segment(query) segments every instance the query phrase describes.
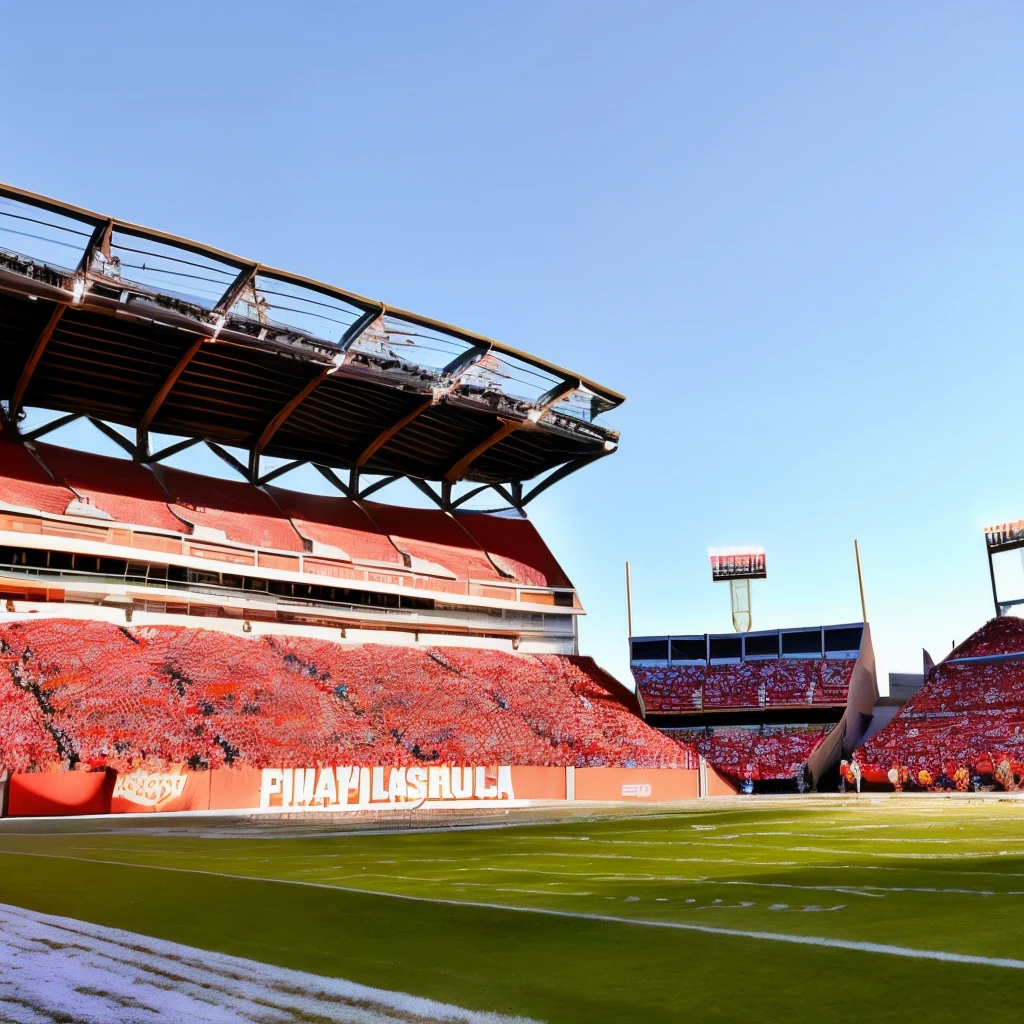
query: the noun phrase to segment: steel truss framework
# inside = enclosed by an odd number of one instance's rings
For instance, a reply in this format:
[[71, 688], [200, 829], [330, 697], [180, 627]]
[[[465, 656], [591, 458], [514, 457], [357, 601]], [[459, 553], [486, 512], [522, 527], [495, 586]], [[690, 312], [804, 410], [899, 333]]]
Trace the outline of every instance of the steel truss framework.
[[[29, 442], [42, 438], [77, 421], [87, 421], [135, 461], [143, 465], [154, 465], [196, 446], [203, 445], [243, 478], [255, 486], [261, 487], [304, 465], [310, 465], [345, 497], [356, 500], [364, 500], [405, 477], [396, 474], [364, 483], [358, 467], [350, 467], [341, 475], [332, 467], [321, 463], [293, 460], [261, 473], [259, 462], [244, 464], [222, 444], [201, 438], [186, 438], [154, 451], [149, 451], [148, 436], [138, 432], [134, 444], [112, 425], [96, 417], [73, 413], [63, 415], [28, 430], [18, 430], [10, 417], [10, 408], [0, 404], [0, 424], [14, 436]], [[604, 452], [565, 464], [552, 471], [527, 490], [519, 480], [504, 484], [482, 484], [455, 497], [452, 483], [443, 480], [439, 487], [418, 478], [407, 478], [442, 510], [453, 512], [484, 492], [493, 491], [504, 503], [492, 511], [511, 507], [523, 512], [526, 505], [554, 484], [607, 454]]]
[[[74, 266], [65, 268], [13, 249], [0, 234], [0, 357], [12, 371], [0, 377], [0, 414], [15, 435], [27, 406], [61, 413], [56, 420], [21, 435], [37, 438], [78, 419], [86, 419], [140, 463], [154, 463], [202, 442], [252, 484], [262, 485], [303, 464], [313, 465], [345, 496], [364, 499], [397, 479], [408, 478], [442, 508], [452, 511], [490, 488], [509, 506], [520, 508], [566, 476], [616, 450], [618, 433], [593, 422], [595, 415], [622, 403], [618, 393], [492, 339], [172, 236], [0, 185], [0, 198], [15, 204], [13, 237], [48, 231], [43, 241], [61, 245], [61, 230], [84, 240]], [[178, 279], [210, 280], [217, 273], [223, 282], [207, 302], [182, 296]], [[345, 326], [337, 338], [309, 330], [311, 316]], [[414, 360], [433, 346], [450, 356], [433, 369]], [[152, 450], [151, 431], [184, 438], [160, 451]], [[462, 480], [479, 485], [455, 498], [452, 488]], [[264, 458], [285, 459], [285, 464], [264, 472]], [[135, 431], [134, 444], [111, 424]], [[247, 450], [245, 465], [228, 448]]]

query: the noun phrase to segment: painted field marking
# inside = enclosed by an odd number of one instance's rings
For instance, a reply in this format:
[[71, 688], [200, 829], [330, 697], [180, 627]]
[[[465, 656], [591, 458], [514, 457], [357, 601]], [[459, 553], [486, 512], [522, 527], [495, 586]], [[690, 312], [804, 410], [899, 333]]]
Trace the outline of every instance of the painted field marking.
[[531, 914], [553, 917], [693, 932], [728, 937], [876, 954], [969, 965], [1024, 970], [1024, 959], [1000, 958], [845, 939], [737, 929], [672, 921], [663, 921], [590, 913], [472, 901], [433, 898], [369, 890], [298, 880], [239, 875], [191, 868], [135, 864], [53, 854], [6, 851], [0, 851], [0, 855], [33, 857], [74, 861], [145, 870], [157, 870], [212, 877], [229, 880], [307, 887], [366, 896], [374, 896], [423, 903]]

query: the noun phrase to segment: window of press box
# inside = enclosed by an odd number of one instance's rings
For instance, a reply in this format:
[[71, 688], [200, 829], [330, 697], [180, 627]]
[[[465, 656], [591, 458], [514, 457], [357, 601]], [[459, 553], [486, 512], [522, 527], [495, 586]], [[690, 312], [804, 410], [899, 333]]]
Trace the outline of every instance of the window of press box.
[[707, 646], [705, 636], [693, 638], [677, 638], [671, 640], [671, 661], [706, 661], [707, 655]]
[[640, 640], [632, 641], [632, 659], [636, 661], [650, 660], [663, 661], [667, 659], [668, 643], [665, 639], [652, 641]]
[[862, 626], [854, 627], [825, 629], [825, 651], [859, 651], [862, 638]]
[[779, 653], [779, 633], [774, 633], [767, 635], [749, 635], [745, 637], [745, 656], [750, 657], [761, 657], [770, 656], [777, 657]]
[[740, 659], [742, 654], [742, 639], [739, 635], [735, 637], [723, 637], [711, 638], [709, 644], [711, 660], [730, 659]]
[[822, 652], [821, 630], [808, 630], [806, 631], [788, 632], [782, 634], [782, 655], [816, 655], [820, 657]]

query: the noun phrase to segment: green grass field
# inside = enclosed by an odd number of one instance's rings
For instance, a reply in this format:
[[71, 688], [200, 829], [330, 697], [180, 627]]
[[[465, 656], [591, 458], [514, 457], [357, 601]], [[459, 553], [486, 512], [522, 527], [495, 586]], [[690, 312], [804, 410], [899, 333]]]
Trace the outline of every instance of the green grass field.
[[921, 800], [919, 806], [783, 801], [744, 808], [430, 833], [317, 835], [290, 823], [190, 835], [182, 828], [87, 831], [34, 835], [12, 820], [0, 832], [0, 902], [135, 931], [200, 947], [459, 1004], [553, 1021], [1014, 1021], [1024, 1018], [1024, 805]]

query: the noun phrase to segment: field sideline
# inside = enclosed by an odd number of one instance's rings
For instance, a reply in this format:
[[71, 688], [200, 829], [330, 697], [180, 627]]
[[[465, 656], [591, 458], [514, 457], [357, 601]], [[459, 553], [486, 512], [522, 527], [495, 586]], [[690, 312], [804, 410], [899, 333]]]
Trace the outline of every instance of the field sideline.
[[551, 1021], [867, 1021], [1017, 1019], [1024, 1000], [1024, 807], [1010, 802], [808, 802], [774, 800], [736, 807], [494, 828], [390, 834], [324, 834], [297, 824], [152, 827], [64, 822], [54, 834], [32, 834], [30, 824], [7, 820], [0, 834], [0, 902], [206, 949], [476, 1009]]

